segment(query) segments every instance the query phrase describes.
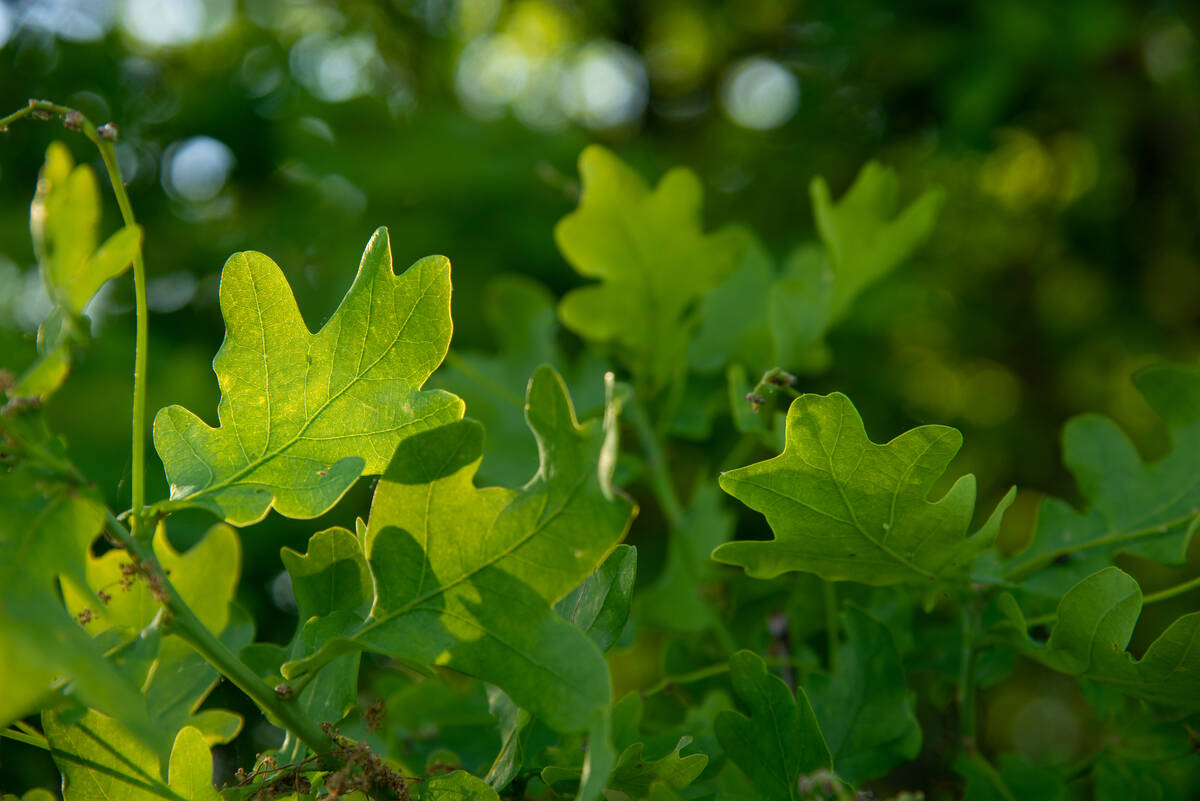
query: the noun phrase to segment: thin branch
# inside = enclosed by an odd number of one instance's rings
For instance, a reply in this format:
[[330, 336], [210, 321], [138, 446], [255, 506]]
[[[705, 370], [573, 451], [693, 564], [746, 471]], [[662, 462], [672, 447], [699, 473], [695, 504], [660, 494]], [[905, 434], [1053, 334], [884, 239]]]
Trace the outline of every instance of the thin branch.
[[[148, 317], [145, 267], [141, 243], [133, 255], [136, 317], [131, 447], [131, 489], [132, 529], [135, 539], [146, 540], [148, 536], [143, 517], [145, 502], [146, 385], [147, 381]], [[62, 118], [65, 127], [82, 132], [99, 150], [125, 225], [132, 227], [136, 222], [116, 157], [113, 143], [117, 137], [117, 128], [110, 123], [97, 128], [81, 111], [44, 100], [30, 99], [25, 107], [0, 119], [0, 132], [5, 131], [11, 123], [27, 117], [47, 119], [56, 116]]]
[[[211, 633], [182, 598], [164, 574], [148, 544], [136, 539], [110, 512], [106, 512], [107, 527], [136, 560], [146, 576], [152, 592], [170, 615], [169, 629], [187, 642], [223, 675], [253, 700], [267, 716], [295, 734], [315, 753], [329, 753], [335, 744], [320, 726], [301, 712], [294, 700], [285, 700]], [[298, 695], [293, 692], [289, 699], [295, 699]]]

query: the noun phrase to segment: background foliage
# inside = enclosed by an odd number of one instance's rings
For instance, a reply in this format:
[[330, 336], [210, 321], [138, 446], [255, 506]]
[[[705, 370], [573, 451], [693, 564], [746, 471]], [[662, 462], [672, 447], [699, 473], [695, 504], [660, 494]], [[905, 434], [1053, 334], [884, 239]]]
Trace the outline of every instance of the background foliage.
[[[853, 303], [828, 338], [828, 368], [801, 376], [801, 390], [849, 394], [876, 442], [926, 422], [961, 428], [966, 442], [946, 476], [975, 472], [980, 481], [974, 531], [1013, 483], [1021, 487], [1000, 538], [1012, 550], [1028, 536], [1041, 492], [1084, 503], [1062, 459], [1059, 433], [1068, 417], [1089, 410], [1115, 419], [1148, 458], [1168, 452], [1168, 431], [1128, 378], [1145, 363], [1194, 360], [1200, 324], [1200, 19], [1193, 4], [1015, 0], [981, 4], [854, 2], [654, 2], [455, 0], [315, 3], [302, 0], [187, 0], [174, 3], [37, 1], [0, 4], [0, 110], [16, 109], [29, 97], [49, 97], [122, 127], [118, 153], [146, 239], [152, 321], [150, 409], [178, 404], [210, 419], [219, 397], [209, 364], [222, 339], [216, 276], [230, 252], [258, 249], [283, 265], [310, 328], [331, 318], [370, 232], [386, 223], [398, 265], [441, 252], [454, 264], [452, 371], [504, 367], [526, 377], [543, 361], [567, 363], [580, 352], [579, 341], [555, 326], [553, 300], [585, 284], [555, 243], [555, 226], [578, 203], [578, 154], [588, 142], [604, 142], [654, 184], [676, 164], [695, 169], [704, 191], [704, 231], [743, 221], [761, 236], [766, 258], [782, 265], [795, 245], [816, 235], [807, 186], [819, 174], [840, 198], [865, 162], [875, 158], [897, 170], [903, 206], [938, 186], [945, 192], [938, 223], [917, 256]], [[48, 413], [89, 476], [127, 477], [127, 415], [133, 332], [132, 294], [127, 282], [109, 285], [87, 310], [100, 336]], [[36, 355], [33, 333], [47, 308], [28, 235], [28, 205], [48, 141], [45, 129], [25, 124], [0, 138], [0, 364], [24, 366]], [[1090, 711], [1053, 675], [1025, 662], [985, 694], [982, 733], [988, 746], [1023, 759], [1069, 760], [1086, 752]], [[245, 539], [238, 599], [256, 621], [260, 639], [285, 643], [296, 629], [296, 601], [284, 591], [278, 549], [304, 550], [307, 533], [367, 516], [371, 485], [360, 481], [342, 506], [302, 529], [274, 515]], [[638, 487], [643, 524], [635, 533], [639, 584], [669, 608], [668, 578], [688, 557], [670, 552], [654, 524], [664, 512]], [[664, 644], [652, 637], [619, 642], [610, 655], [618, 697], [658, 670]], [[440, 699], [414, 696], [384, 671], [371, 690], [387, 697], [397, 739], [421, 730]], [[49, 760], [5, 741], [4, 791], [55, 784]], [[1198, 600], [1195, 593], [1147, 609], [1131, 637], [1137, 653]], [[1150, 592], [1190, 575], [1191, 568], [1167, 568], [1127, 555], [1117, 559]], [[180, 550], [202, 540], [212, 518], [187, 511], [172, 520], [171, 539]], [[532, 472], [538, 457], [522, 427], [512, 465], [483, 463], [480, 476]], [[265, 724], [238, 740], [224, 765], [245, 764], [277, 735]], [[777, 584], [732, 589], [748, 617], [766, 618]], [[496, 335], [496, 307], [522, 309], [530, 330]], [[460, 706], [494, 727], [485, 697], [467, 702], [447, 691], [446, 708]], [[129, 506], [128, 478], [97, 487], [112, 507]], [[564, 368], [580, 410], [601, 408], [599, 387], [578, 387]], [[464, 722], [459, 756], [491, 753]], [[65, 138], [78, 161], [100, 165], [82, 138]], [[686, 442], [673, 457], [683, 478], [696, 461]], [[217, 705], [249, 711], [238, 694], [217, 688]], [[117, 229], [116, 209], [106, 198], [103, 232]], [[151, 499], [166, 496], [166, 482], [152, 469]], [[759, 519], [739, 510], [743, 526], [766, 536]]]

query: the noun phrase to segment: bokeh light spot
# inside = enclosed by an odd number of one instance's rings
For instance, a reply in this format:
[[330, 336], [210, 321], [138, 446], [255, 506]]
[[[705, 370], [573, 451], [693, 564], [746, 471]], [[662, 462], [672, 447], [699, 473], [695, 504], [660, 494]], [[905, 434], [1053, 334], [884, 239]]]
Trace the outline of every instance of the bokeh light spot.
[[731, 120], [740, 126], [754, 130], [769, 130], [784, 125], [795, 113], [800, 103], [800, 83], [793, 73], [773, 60], [758, 55], [738, 62], [727, 71], [722, 82], [721, 91], [722, 106]]
[[295, 44], [290, 53], [290, 65], [294, 76], [317, 98], [330, 103], [343, 102], [373, 91], [380, 58], [372, 39], [368, 36], [336, 37], [318, 33], [304, 37]]
[[125, 0], [121, 12], [121, 25], [130, 35], [144, 43], [156, 46], [177, 46], [187, 44], [200, 38], [204, 32], [207, 20], [206, 8], [203, 0]]
[[13, 24], [12, 21], [12, 11], [6, 4], [0, 4], [0, 47], [3, 47], [10, 37], [12, 33]]
[[164, 155], [163, 172], [163, 186], [172, 197], [194, 203], [202, 203], [216, 197], [223, 187], [235, 163], [235, 158], [230, 148], [220, 141], [208, 136], [196, 136], [170, 145]]
[[461, 54], [456, 75], [456, 87], [460, 100], [469, 113], [484, 119], [492, 119], [502, 115], [505, 106], [520, 94], [528, 80], [530, 69], [530, 62], [517, 40], [505, 33], [480, 37], [468, 44]]
[[563, 105], [569, 116], [587, 127], [600, 129], [615, 128], [632, 123], [641, 116], [647, 101], [647, 77], [640, 60], [632, 50], [614, 42], [599, 40], [587, 44], [578, 52], [563, 81]]

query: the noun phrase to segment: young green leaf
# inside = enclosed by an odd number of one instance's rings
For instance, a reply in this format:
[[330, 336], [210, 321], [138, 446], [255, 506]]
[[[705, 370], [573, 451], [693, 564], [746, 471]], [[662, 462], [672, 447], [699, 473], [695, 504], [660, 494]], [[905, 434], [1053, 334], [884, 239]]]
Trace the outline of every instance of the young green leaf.
[[793, 801], [798, 797], [797, 784], [799, 776], [821, 768], [831, 769], [831, 756], [805, 692], [800, 688], [794, 696], [782, 679], [769, 674], [761, 657], [749, 651], [738, 651], [730, 660], [731, 678], [736, 695], [750, 711], [750, 717], [727, 710], [719, 713], [715, 721], [716, 735], [728, 758], [742, 770], [754, 785], [763, 801]]
[[900, 657], [889, 631], [882, 623], [854, 606], [847, 606], [841, 617], [847, 641], [839, 648], [836, 674], [815, 674], [804, 682], [813, 709], [833, 758], [834, 769], [838, 776], [852, 784], [884, 776], [896, 766], [914, 758], [921, 748], [922, 735], [915, 713], [916, 697], [906, 686]]
[[342, 303], [317, 334], [309, 333], [280, 267], [261, 253], [247, 252], [232, 255], [221, 274], [220, 297], [228, 334], [213, 363], [222, 395], [218, 406], [219, 428], [213, 428], [180, 406], [165, 407], [154, 419], [154, 440], [171, 485], [172, 505], [205, 507], [236, 526], [260, 521], [272, 506], [286, 517], [312, 518], [330, 509], [361, 474], [381, 474], [400, 439], [462, 417], [462, 401], [443, 391], [420, 391], [420, 387], [444, 358], [451, 335], [449, 262], [441, 257], [426, 257], [396, 277], [386, 229], [380, 228], [368, 243], [358, 272]]
[[[273, 668], [277, 671], [282, 661], [302, 659], [319, 650], [329, 638], [361, 625], [373, 598], [374, 588], [361, 541], [347, 530], [335, 527], [315, 534], [309, 541], [307, 553], [302, 555], [288, 548], [282, 549], [281, 556], [292, 582], [292, 587], [298, 610], [299, 623], [296, 635]], [[360, 654], [353, 651], [334, 659], [300, 692], [299, 705], [311, 719], [337, 723], [357, 704]]]
[[[71, 614], [90, 616], [88, 631], [97, 637], [111, 637], [126, 642], [148, 660], [142, 689], [151, 717], [164, 732], [172, 735], [186, 725], [199, 729], [211, 745], [226, 742], [234, 737], [241, 728], [241, 716], [224, 710], [195, 711], [215, 686], [220, 674], [187, 644], [175, 636], [159, 636], [151, 643], [148, 635], [152, 629], [158, 636], [158, 626], [150, 626], [163, 607], [143, 577], [127, 572], [133, 566], [127, 551], [113, 549], [98, 557], [88, 555], [85, 567], [85, 586], [66, 581], [63, 588], [63, 598]], [[234, 600], [241, 569], [241, 547], [236, 532], [228, 526], [215, 525], [185, 553], [176, 552], [167, 538], [165, 525], [159, 525], [152, 544], [156, 557], [182, 598], [209, 630], [236, 650], [253, 638], [253, 626], [234, 619]], [[96, 599], [101, 591], [109, 598], [104, 604]]]
[[506, 787], [522, 768], [525, 759], [524, 746], [528, 728], [533, 718], [527, 711], [519, 708], [505, 692], [497, 687], [490, 685], [487, 688], [489, 711], [496, 719], [499, 726], [501, 738], [501, 748], [489, 769], [486, 779], [490, 785], [498, 790]]
[[421, 783], [419, 794], [416, 798], [420, 801], [500, 801], [496, 791], [480, 779], [462, 771], [456, 771], [451, 773], [433, 777]]
[[941, 190], [928, 190], [903, 211], [898, 211], [898, 181], [895, 170], [870, 161], [862, 169], [845, 195], [835, 204], [825, 179], [818, 177], [813, 180], [810, 190], [817, 229], [830, 254], [835, 274], [830, 319], [839, 318], [863, 288], [907, 259], [930, 234], [943, 201]]
[[209, 748], [200, 732], [190, 727], [182, 729], [175, 738], [169, 761], [169, 780], [164, 781], [157, 753], [143, 744], [115, 720], [91, 710], [79, 720], [68, 722], [54, 711], [42, 715], [43, 728], [55, 761], [63, 777], [63, 801], [155, 801], [160, 798], [175, 801], [216, 801], [220, 797], [212, 785], [213, 763]]
[[122, 228], [97, 249], [98, 233], [101, 215], [99, 189], [95, 174], [88, 165], [75, 166], [70, 152], [63, 144], [55, 142], [48, 148], [45, 164], [39, 174], [38, 188], [31, 209], [30, 221], [34, 247], [47, 291], [52, 300], [73, 315], [79, 315], [104, 282], [123, 273], [130, 265], [141, 244], [142, 232], [138, 226]]
[[[691, 737], [682, 737], [670, 752], [656, 759], [647, 759], [644, 754], [646, 743], [638, 741], [627, 746], [618, 758], [607, 782], [607, 788], [635, 801], [652, 800], [662, 796], [663, 790], [673, 793], [691, 785], [708, 764], [708, 757], [700, 752], [682, 756], [680, 751], [692, 743]], [[570, 793], [580, 780], [580, 770], [550, 765], [541, 772], [542, 780], [558, 793]]]
[[554, 605], [558, 613], [585, 632], [602, 651], [606, 651], [620, 638], [630, 613], [634, 581], [636, 577], [637, 553], [634, 547], [620, 544], [588, 578]]
[[1041, 646], [1029, 637], [1025, 618], [1014, 598], [1007, 594], [1000, 597], [1000, 606], [1006, 617], [1011, 641], [1025, 655], [1063, 673], [1110, 685], [1130, 696], [1178, 711], [1200, 712], [1200, 651], [1193, 647], [1200, 635], [1200, 611], [1184, 615], [1171, 624], [1149, 647], [1139, 661], [1126, 650], [1142, 607], [1142, 593], [1137, 581], [1116, 567], [1107, 567], [1083, 580], [1064, 595], [1057, 609], [1057, 618], [1047, 643]]
[[1024, 757], [1008, 754], [1000, 755], [996, 768], [981, 760], [960, 758], [954, 769], [967, 780], [963, 801], [1013, 801], [1018, 798], [1024, 801], [1066, 801], [1069, 797], [1066, 782], [1058, 770], [1053, 767], [1035, 764]]
[[694, 325], [687, 315], [690, 307], [736, 268], [748, 240], [743, 229], [728, 228], [706, 235], [701, 226], [702, 189], [697, 176], [687, 169], [675, 169], [652, 191], [637, 173], [610, 152], [595, 145], [584, 150], [578, 163], [584, 191], [579, 208], [559, 222], [554, 235], [564, 257], [582, 275], [602, 282], [572, 291], [561, 302], [558, 313], [566, 326], [588, 340], [613, 344], [638, 384], [656, 388], [668, 382], [684, 361]]
[[552, 364], [562, 373], [583, 416], [604, 408], [603, 391], [592, 378], [608, 370], [603, 361], [588, 351], [571, 361], [555, 342], [559, 330], [554, 297], [542, 284], [520, 275], [501, 275], [489, 282], [484, 291], [483, 314], [498, 352], [452, 350], [446, 364], [431, 380], [430, 384], [461, 396], [473, 418], [482, 423], [487, 434], [487, 447], [476, 478], [487, 485], [514, 485], [525, 480], [538, 465], [537, 445], [529, 438], [524, 416], [524, 396], [529, 377], [542, 364]]
[[560, 378], [550, 368], [541, 368], [529, 383], [526, 418], [538, 441], [542, 463], [537, 475], [521, 489], [477, 489], [472, 481], [482, 452], [482, 429], [472, 420], [457, 422], [404, 440], [376, 490], [368, 525], [366, 550], [375, 585], [374, 605], [367, 621], [330, 640], [313, 656], [284, 665], [284, 675], [292, 678], [352, 649], [371, 650], [416, 663], [444, 665], [481, 678], [502, 688], [519, 705], [561, 732], [593, 729], [607, 712], [610, 699], [608, 670], [600, 651], [587, 635], [554, 612], [552, 605], [590, 575], [623, 537], [635, 508], [610, 482], [616, 440], [615, 414], [581, 428]]
[[698, 305], [699, 324], [688, 350], [689, 364], [700, 372], [718, 372], [732, 362], [766, 368], [773, 357], [770, 333], [765, 323], [765, 311], [776, 276], [774, 263], [766, 248], [752, 232], [745, 231], [747, 242], [736, 269], [701, 298]]
[[99, 191], [95, 174], [88, 165], [75, 166], [68, 148], [55, 141], [48, 149], [30, 212], [31, 232], [44, 286], [54, 307], [39, 328], [38, 344], [39, 356], [21, 376], [12, 390], [13, 396], [45, 398], [54, 393], [66, 379], [70, 366], [70, 344], [86, 337], [75, 321], [102, 285], [127, 270], [141, 246], [142, 232], [136, 225], [120, 229], [97, 249], [98, 232], [101, 215]]
[[103, 658], [103, 651], [57, 597], [57, 580], [62, 575], [82, 586], [86, 553], [103, 526], [105, 510], [93, 493], [35, 478], [19, 468], [0, 482], [0, 610], [0, 727], [31, 713], [53, 698], [51, 684], [56, 683], [83, 703], [120, 717], [139, 737], [151, 742], [162, 735], [152, 723], [142, 697], [132, 683]]
[[655, 786], [662, 785], [676, 791], [681, 790], [691, 784], [702, 773], [708, 762], [708, 757], [700, 752], [682, 756], [680, 752], [692, 742], [690, 737], [682, 737], [671, 752], [658, 759], [649, 760], [644, 757], [645, 744], [640, 742], [628, 746], [618, 759], [608, 784], [610, 788], [624, 793], [631, 799], [650, 799]]
[[714, 485], [704, 483], [697, 491], [680, 524], [673, 529], [667, 543], [667, 562], [657, 581], [638, 596], [638, 612], [640, 622], [673, 631], [692, 632], [703, 631], [713, 626], [717, 619], [713, 606], [704, 596], [706, 585], [713, 580], [717, 568], [709, 557], [713, 550], [731, 538], [734, 524], [732, 512], [722, 506], [723, 497]]
[[1080, 513], [1061, 500], [1049, 499], [1043, 502], [1030, 546], [1003, 566], [1007, 579], [1021, 582], [1022, 589], [1056, 599], [1077, 582], [1111, 564], [1118, 553], [1132, 554], [1170, 565], [1183, 564], [1200, 517], [1200, 368], [1165, 365], [1148, 368], [1136, 374], [1133, 380], [1146, 399], [1170, 428], [1174, 448], [1161, 460], [1144, 464], [1131, 442], [1112, 420], [1091, 414], [1074, 418], [1063, 431], [1064, 459], [1089, 507]]
[[979, 531], [967, 536], [975, 505], [974, 476], [962, 476], [939, 501], [928, 501], [929, 491], [962, 445], [961, 433], [952, 428], [930, 425], [912, 429], [882, 446], [869, 441], [857, 411], [846, 396], [837, 393], [827, 396], [805, 395], [793, 401], [786, 420], [786, 443], [781, 456], [724, 473], [720, 479], [721, 488], [765, 516], [776, 536], [772, 541], [733, 541], [716, 548], [713, 559], [742, 567], [755, 578], [770, 578], [792, 570], [815, 573], [827, 580], [848, 580], [874, 585], [965, 579], [973, 560], [995, 540], [1002, 515], [1016, 493], [1011, 490]]
[[700, 326], [688, 352], [690, 364], [700, 371], [714, 371], [735, 362], [760, 370], [782, 365], [792, 370], [813, 372], [826, 368], [830, 357], [822, 338], [845, 314], [854, 300], [871, 284], [910, 258], [931, 233], [943, 199], [939, 190], [928, 191], [902, 211], [898, 211], [896, 173], [872, 161], [863, 167], [849, 191], [835, 203], [823, 178], [814, 178], [809, 188], [821, 244], [806, 241], [791, 251], [778, 274], [763, 246], [748, 234], [750, 241], [739, 267], [700, 301]]

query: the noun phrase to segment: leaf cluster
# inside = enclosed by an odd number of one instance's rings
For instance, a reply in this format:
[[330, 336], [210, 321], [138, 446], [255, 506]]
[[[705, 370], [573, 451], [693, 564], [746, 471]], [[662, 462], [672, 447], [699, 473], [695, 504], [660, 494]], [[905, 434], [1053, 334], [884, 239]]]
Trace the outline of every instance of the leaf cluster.
[[[225, 338], [212, 363], [220, 396], [213, 421], [178, 405], [159, 410], [152, 429], [171, 497], [118, 514], [108, 509], [47, 425], [40, 402], [64, 386], [74, 354], [59, 336], [105, 280], [120, 275], [140, 247], [141, 231], [124, 227], [98, 249], [96, 179], [52, 147], [33, 203], [34, 237], [47, 288], [56, 303], [39, 362], [4, 388], [4, 473], [0, 487], [0, 717], [4, 738], [51, 754], [67, 801], [101, 798], [238, 799], [773, 799], [886, 797], [1035, 798], [1185, 798], [1200, 776], [1189, 754], [1200, 719], [1199, 611], [1178, 616], [1144, 648], [1130, 648], [1143, 606], [1182, 596], [1196, 581], [1146, 595], [1124, 559], [1182, 565], [1200, 515], [1195, 444], [1200, 444], [1200, 369], [1169, 366], [1144, 370], [1134, 381], [1172, 432], [1174, 450], [1146, 464], [1112, 421], [1085, 415], [1066, 426], [1063, 452], [1086, 504], [1044, 500], [1028, 547], [1006, 554], [995, 543], [1015, 490], [981, 514], [973, 475], [946, 478], [963, 436], [948, 426], [923, 425], [876, 444], [847, 396], [804, 394], [795, 388], [832, 358], [824, 338], [871, 286], [914, 255], [931, 232], [942, 197], [935, 189], [902, 206], [895, 172], [870, 163], [838, 201], [821, 178], [810, 187], [818, 240], [798, 243], [779, 268], [746, 226], [705, 230], [698, 176], [677, 168], [652, 187], [610, 151], [591, 146], [581, 156], [582, 199], [554, 232], [564, 258], [586, 282], [559, 299], [527, 278], [503, 277], [488, 290], [497, 351], [451, 353], [450, 261], [432, 255], [397, 273], [386, 228], [374, 232], [342, 302], [315, 334], [302, 317], [284, 270], [263, 253], [234, 253], [219, 280]], [[985, 735], [986, 689], [1006, 687], [1017, 669], [1064, 675], [1096, 736], [1073, 753], [1046, 758]], [[298, 538], [279, 555], [297, 622], [288, 643], [257, 641], [256, 623], [237, 601], [243, 536], [272, 511], [292, 521]], [[261, 733], [264, 721], [285, 731], [216, 789], [211, 748]], [[368, 514], [352, 526], [310, 531], [362, 476], [376, 476]], [[187, 508], [212, 516], [214, 525], [186, 551], [171, 543], [172, 516]], [[212, 699], [222, 678], [251, 698], [265, 718], [250, 725]]]

